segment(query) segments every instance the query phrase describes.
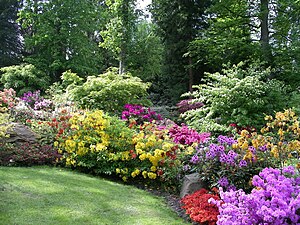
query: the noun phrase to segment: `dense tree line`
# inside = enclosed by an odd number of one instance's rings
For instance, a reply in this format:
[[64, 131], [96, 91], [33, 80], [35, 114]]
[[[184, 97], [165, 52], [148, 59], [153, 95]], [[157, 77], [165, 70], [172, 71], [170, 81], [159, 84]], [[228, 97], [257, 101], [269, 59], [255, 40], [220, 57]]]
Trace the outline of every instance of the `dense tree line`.
[[32, 64], [47, 75], [52, 82], [58, 81], [62, 73], [70, 69], [83, 77], [101, 73], [111, 66], [119, 67], [119, 74], [128, 71], [146, 81], [152, 82], [152, 91], [158, 96], [157, 101], [173, 103], [179, 100], [181, 94], [193, 90], [193, 85], [202, 82], [205, 72], [217, 72], [222, 70], [224, 64], [237, 64], [242, 61], [245, 68], [257, 63], [264, 68], [271, 68], [270, 78], [283, 81], [295, 90], [299, 79], [300, 41], [299, 37], [300, 23], [300, 2], [293, 0], [243, 0], [239, 1], [231, 0], [153, 0], [149, 8], [152, 14], [152, 22], [142, 17], [142, 12], [136, 9], [137, 0], [90, 0], [86, 1], [82, 0], [63, 0], [39, 1], [35, 0], [1, 0], [0, 9], [0, 66], [16, 65], [23, 62]]

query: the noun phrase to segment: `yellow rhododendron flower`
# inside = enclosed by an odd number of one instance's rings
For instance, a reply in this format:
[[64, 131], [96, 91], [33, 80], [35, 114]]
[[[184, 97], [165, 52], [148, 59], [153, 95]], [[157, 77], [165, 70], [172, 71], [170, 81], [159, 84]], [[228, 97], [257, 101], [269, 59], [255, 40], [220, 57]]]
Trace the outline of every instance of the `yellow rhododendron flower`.
[[185, 154], [190, 155], [194, 153], [194, 148], [191, 146], [187, 147], [187, 148], [185, 152]]
[[156, 166], [151, 166], [150, 170], [153, 172], [156, 172], [157, 169]]
[[147, 174], [150, 179], [156, 179], [157, 176], [156, 173], [148, 172], [148, 174]]
[[144, 161], [147, 157], [145, 153], [144, 153], [140, 155], [139, 158], [141, 161]]
[[142, 175], [146, 180], [148, 173], [147, 171], [143, 171], [142, 174]]
[[118, 168], [116, 168], [116, 172], [117, 174], [121, 173], [121, 170]]
[[243, 137], [247, 137], [249, 134], [250, 133], [246, 130], [242, 130], [241, 133], [242, 138]]

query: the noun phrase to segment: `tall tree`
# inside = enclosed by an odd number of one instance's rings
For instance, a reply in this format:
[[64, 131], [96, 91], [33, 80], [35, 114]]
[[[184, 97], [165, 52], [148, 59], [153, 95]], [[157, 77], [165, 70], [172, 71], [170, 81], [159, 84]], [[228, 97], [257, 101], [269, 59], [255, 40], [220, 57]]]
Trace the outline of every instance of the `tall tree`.
[[253, 5], [250, 6], [248, 0], [243, 0], [239, 1], [233, 0], [223, 1], [219, 0], [215, 0], [210, 8], [206, 12], [209, 24], [208, 30], [202, 31], [196, 39], [190, 44], [189, 48], [190, 54], [194, 54], [197, 59], [196, 66], [206, 66], [207, 72], [214, 72], [220, 70], [223, 64], [231, 63], [232, 64], [236, 64], [242, 61], [253, 61], [258, 57], [259, 45], [259, 39], [257, 36], [256, 38], [258, 26], [256, 23], [257, 19], [252, 20], [253, 9]]
[[151, 10], [153, 17], [153, 21], [159, 26], [159, 34], [162, 38], [165, 47], [164, 68], [164, 72], [166, 79], [166, 81], [169, 85], [169, 90], [166, 91], [171, 94], [169, 97], [176, 96], [174, 100], [177, 100], [179, 95], [191, 88], [195, 78], [195, 71], [193, 71], [191, 65], [193, 62], [191, 55], [183, 56], [187, 51], [188, 45], [196, 36], [199, 30], [202, 30], [206, 25], [206, 20], [203, 16], [205, 10], [210, 3], [210, 0], [180, 0], [176, 1], [168, 0], [153, 0]]
[[17, 21], [18, 5], [19, 7], [18, 0], [1, 0], [0, 3], [0, 67], [9, 66], [15, 64], [17, 64], [20, 60], [22, 48], [21, 38], [19, 26], [16, 21]]
[[99, 45], [105, 48], [112, 50], [115, 55], [115, 57], [119, 62], [119, 73], [121, 74], [125, 72], [126, 64], [128, 56], [128, 52], [131, 47], [133, 33], [135, 29], [138, 16], [135, 5], [136, 0], [106, 0], [105, 2], [107, 6], [107, 16], [106, 27], [101, 33], [103, 40]]
[[196, 66], [207, 64], [210, 73], [221, 70], [223, 64], [231, 63], [236, 64], [242, 61], [247, 62], [245, 66], [257, 61], [263, 62], [265, 66], [274, 68], [271, 77], [283, 80], [290, 84], [298, 84], [294, 81], [300, 81], [299, 70], [299, 35], [300, 30], [299, 17], [299, 1], [287, 0], [257, 0], [253, 1], [249, 0], [243, 0], [239, 1], [231, 0], [214, 0], [212, 5], [207, 12], [207, 16], [210, 26], [205, 32], [201, 32], [199, 36], [191, 44], [189, 50], [189, 54], [194, 54], [197, 59]]
[[57, 0], [47, 1], [23, 0], [22, 9], [20, 13], [20, 21], [24, 31], [25, 45], [28, 55], [25, 60], [50, 74], [52, 81], [58, 80], [63, 72], [70, 69], [82, 76], [98, 73], [103, 69], [101, 65], [103, 60], [101, 50], [98, 46], [100, 38], [98, 30], [101, 25], [102, 7], [102, 3], [97, 0], [77, 0], [76, 3], [72, 0]]

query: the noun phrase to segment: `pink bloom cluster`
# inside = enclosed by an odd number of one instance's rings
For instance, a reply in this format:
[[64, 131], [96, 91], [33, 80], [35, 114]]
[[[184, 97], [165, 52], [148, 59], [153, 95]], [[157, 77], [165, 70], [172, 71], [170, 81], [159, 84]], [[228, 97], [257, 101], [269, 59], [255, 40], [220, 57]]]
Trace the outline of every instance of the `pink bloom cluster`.
[[16, 96], [16, 92], [11, 88], [9, 89], [5, 89], [2, 91], [0, 91], [0, 107], [14, 108], [13, 107], [15, 106], [16, 102], [15, 100]]
[[169, 130], [169, 134], [173, 141], [178, 144], [191, 145], [194, 143], [204, 143], [208, 141], [210, 137], [210, 133], [198, 133], [196, 130], [188, 128], [188, 126], [182, 124], [181, 126], [175, 124], [175, 125], [170, 128]]

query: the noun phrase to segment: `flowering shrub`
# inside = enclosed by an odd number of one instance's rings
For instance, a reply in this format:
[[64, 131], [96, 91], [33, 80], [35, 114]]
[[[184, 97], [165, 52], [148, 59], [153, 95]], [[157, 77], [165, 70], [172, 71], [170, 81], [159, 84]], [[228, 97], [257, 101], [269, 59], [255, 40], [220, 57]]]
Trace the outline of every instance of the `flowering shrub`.
[[290, 166], [291, 167], [286, 167], [281, 170], [278, 169], [268, 168], [263, 169], [258, 175], [254, 176], [252, 182], [255, 187], [250, 194], [246, 194], [242, 189], [236, 191], [232, 190], [228, 192], [224, 192], [220, 190], [221, 201], [210, 199], [210, 202], [215, 204], [218, 206], [220, 213], [217, 224], [220, 225], [224, 225], [235, 224], [239, 225], [258, 224], [277, 225], [300, 224], [300, 177], [294, 177], [296, 172], [294, 168]]
[[217, 216], [219, 215], [219, 211], [217, 206], [208, 202], [209, 199], [214, 199], [215, 201], [219, 201], [220, 197], [215, 193], [209, 193], [209, 191], [205, 189], [201, 189], [189, 195], [187, 195], [181, 199], [182, 207], [182, 208], [186, 210], [186, 214], [189, 214], [191, 219], [195, 222], [201, 223], [202, 224], [215, 225], [217, 221]]
[[5, 112], [9, 109], [13, 108], [16, 104], [16, 92], [11, 88], [9, 89], [5, 89], [2, 91], [0, 91], [0, 112]]
[[280, 160], [282, 167], [286, 164], [288, 159], [292, 157], [291, 152], [295, 152], [300, 153], [300, 132], [299, 119], [291, 109], [289, 109], [282, 112], [277, 112], [274, 119], [272, 116], [266, 116], [265, 119], [267, 122], [265, 126], [261, 129], [261, 133], [269, 137], [270, 143], [270, 148], [273, 155]]
[[56, 139], [60, 138], [65, 134], [67, 134], [70, 127], [69, 120], [71, 117], [70, 113], [67, 110], [63, 109], [58, 112], [57, 113], [56, 117], [50, 118], [49, 117], [47, 121], [43, 120], [33, 119], [27, 119], [26, 121], [26, 125], [30, 126], [30, 127], [37, 135], [40, 143], [45, 144], [53, 145]]
[[55, 165], [61, 156], [51, 145], [43, 145], [36, 143], [35, 144], [26, 142], [21, 145], [13, 144], [8, 144], [8, 143], [0, 145], [0, 165], [8, 166], [6, 165], [15, 166], [22, 166], [45, 165]]
[[183, 124], [180, 126], [179, 126], [175, 124], [169, 129], [169, 134], [175, 143], [186, 145], [190, 145], [198, 143], [206, 142], [209, 138], [210, 137], [210, 133], [198, 133], [196, 130], [192, 129], [191, 129], [187, 126]]
[[162, 120], [162, 118], [160, 114], [158, 114], [154, 111], [153, 111], [149, 108], [147, 109], [141, 105], [126, 104], [124, 107], [125, 109], [122, 113], [122, 117], [121, 115], [122, 120], [128, 121], [131, 123], [137, 124], [139, 125], [143, 123], [144, 122], [152, 122], [153, 120], [157, 121]]
[[176, 104], [176, 105], [178, 109], [179, 113], [183, 113], [189, 110], [197, 109], [203, 106], [204, 104], [201, 102], [195, 102], [191, 99], [187, 99], [189, 100], [183, 100]]
[[40, 91], [41, 90], [36, 90], [38, 91], [32, 92], [30, 91], [23, 94], [23, 95], [20, 99], [23, 101], [33, 109], [36, 110], [46, 110], [53, 109], [53, 103], [51, 100], [47, 99], [45, 99], [41, 96]]
[[114, 172], [119, 160], [124, 163], [130, 159], [129, 154], [129, 150], [133, 148], [132, 141], [132, 131], [127, 127], [125, 123], [115, 118], [106, 115], [101, 111], [97, 110], [91, 112], [87, 111], [82, 114], [75, 114], [69, 119], [70, 129], [61, 129], [57, 135], [57, 141], [55, 144], [64, 157], [63, 157], [67, 166], [76, 166], [86, 168], [98, 173], [106, 173], [110, 174]]
[[29, 91], [23, 94], [24, 95], [20, 97], [20, 99], [30, 106], [32, 108], [34, 108], [35, 103], [41, 101], [42, 99], [42, 97], [40, 95], [40, 90], [38, 90], [33, 92]]
[[299, 136], [300, 132], [299, 123], [294, 113], [290, 110], [276, 113], [274, 121], [270, 116], [265, 117], [268, 121], [267, 125], [262, 130], [262, 135], [255, 132], [251, 133], [246, 130], [242, 131], [234, 137], [221, 135], [216, 139], [198, 146], [194, 155], [190, 158], [189, 162], [184, 162], [184, 168], [191, 170], [192, 168], [201, 174], [202, 179], [212, 186], [220, 186], [227, 190], [241, 188], [247, 192], [252, 189], [250, 181], [252, 177], [260, 172], [264, 167], [282, 167], [289, 161], [292, 156], [292, 152], [299, 151], [300, 147]]

